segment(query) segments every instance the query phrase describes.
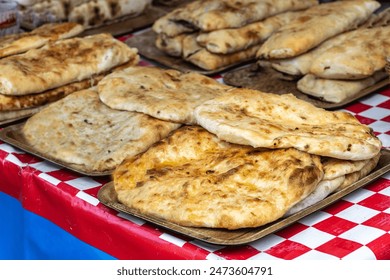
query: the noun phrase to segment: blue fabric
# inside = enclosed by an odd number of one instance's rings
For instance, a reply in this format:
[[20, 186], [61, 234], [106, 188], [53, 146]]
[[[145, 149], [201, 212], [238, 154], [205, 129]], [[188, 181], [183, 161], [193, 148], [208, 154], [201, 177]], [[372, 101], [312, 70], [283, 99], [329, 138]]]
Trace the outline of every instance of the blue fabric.
[[25, 259], [30, 260], [97, 260], [101, 259], [108, 260], [116, 259], [110, 255], [82, 241], [70, 234], [51, 222], [29, 211], [23, 209], [19, 201], [12, 197], [0, 192], [0, 259], [5, 260], [21, 260]]

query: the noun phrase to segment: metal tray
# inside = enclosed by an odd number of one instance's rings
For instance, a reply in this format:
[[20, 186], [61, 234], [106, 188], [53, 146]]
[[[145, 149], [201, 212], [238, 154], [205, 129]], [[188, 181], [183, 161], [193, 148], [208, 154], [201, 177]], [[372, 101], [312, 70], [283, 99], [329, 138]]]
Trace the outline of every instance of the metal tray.
[[372, 182], [383, 175], [390, 170], [390, 150], [383, 149], [381, 152], [381, 157], [375, 169], [370, 174], [340, 191], [332, 194], [321, 201], [292, 215], [287, 217], [257, 228], [252, 228], [233, 230], [203, 228], [187, 227], [178, 225], [174, 223], [150, 216], [145, 215], [118, 202], [113, 182], [106, 183], [98, 192], [98, 199], [104, 205], [117, 211], [126, 213], [140, 218], [171, 231], [210, 243], [220, 245], [242, 245], [254, 241], [288, 226], [296, 222], [302, 218], [314, 212], [324, 208], [340, 199], [346, 195]]
[[206, 75], [214, 75], [230, 69], [244, 65], [253, 60], [242, 61], [238, 63], [223, 67], [213, 70], [206, 70], [199, 67], [178, 57], [170, 56], [158, 49], [155, 45], [156, 35], [153, 30], [150, 29], [146, 31], [137, 35], [126, 40], [125, 43], [131, 47], [137, 48], [140, 55], [148, 59], [158, 63], [163, 66], [185, 72], [191, 71]]
[[91, 170], [86, 167], [82, 165], [77, 164], [73, 164], [61, 161], [43, 153], [37, 151], [27, 143], [24, 137], [22, 132], [22, 128], [25, 122], [21, 122], [13, 125], [8, 126], [0, 130], [0, 140], [12, 145], [24, 151], [51, 162], [63, 167], [79, 173], [88, 176], [106, 176], [112, 174], [113, 170], [109, 170], [102, 172]]
[[251, 64], [231, 71], [223, 75], [223, 80], [226, 84], [237, 87], [241, 87], [259, 90], [266, 92], [269, 92], [277, 94], [283, 94], [292, 93], [298, 98], [306, 101], [318, 107], [326, 109], [334, 109], [342, 107], [348, 104], [372, 93], [390, 84], [390, 80], [386, 77], [382, 80], [374, 85], [369, 87], [353, 96], [343, 101], [344, 102], [334, 103], [328, 102], [315, 98], [303, 93], [297, 89], [296, 80], [290, 80], [281, 78], [282, 74], [272, 69], [259, 69], [258, 64]]

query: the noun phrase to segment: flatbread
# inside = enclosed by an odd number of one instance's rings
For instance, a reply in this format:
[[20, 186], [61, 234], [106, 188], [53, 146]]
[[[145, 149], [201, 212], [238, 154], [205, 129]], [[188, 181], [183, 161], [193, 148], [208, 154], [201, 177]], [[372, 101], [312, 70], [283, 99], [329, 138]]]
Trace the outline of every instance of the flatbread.
[[233, 89], [222, 96], [206, 102], [196, 108], [194, 113], [197, 123], [211, 132], [216, 134], [220, 139], [233, 143], [245, 145], [250, 145], [254, 147], [281, 148], [293, 147], [302, 151], [318, 155], [350, 160], [361, 160], [371, 158], [379, 153], [382, 145], [380, 140], [373, 134], [372, 129], [361, 123], [352, 115], [346, 112], [337, 112], [327, 111], [297, 98], [291, 94], [278, 95], [249, 89]]
[[89, 79], [78, 82], [74, 82], [57, 88], [51, 89], [41, 93], [31, 94], [18, 96], [0, 95], [0, 111], [25, 109], [35, 107], [41, 106], [58, 100], [74, 92], [94, 86], [105, 76], [99, 75]]
[[379, 153], [378, 155], [370, 159], [367, 163], [367, 164], [363, 166], [363, 168], [355, 172], [347, 174], [343, 183], [338, 187], [336, 191], [338, 191], [342, 190], [361, 179], [369, 174], [377, 165], [380, 158], [380, 157]]
[[[341, 44], [351, 36], [351, 32], [344, 32], [333, 37], [323, 42], [318, 46], [306, 52], [294, 57], [281, 59], [273, 59], [266, 62], [269, 62], [272, 68], [280, 72], [294, 76], [303, 76], [309, 73], [311, 65], [316, 58], [326, 51], [334, 46], [338, 46]], [[261, 61], [258, 61], [258, 64], [261, 64]]]
[[168, 135], [172, 130], [176, 129], [181, 125], [156, 119], [140, 113], [114, 110], [101, 103], [96, 90], [92, 88], [73, 93], [47, 107], [27, 120], [23, 127], [22, 132], [28, 144], [37, 151], [52, 158], [68, 164], [76, 164], [87, 170], [97, 172], [103, 172], [113, 170], [126, 156], [133, 156], [146, 150], [149, 146]]
[[194, 1], [182, 7], [176, 9], [157, 20], [153, 25], [153, 30], [157, 33], [165, 33], [169, 36], [175, 36], [183, 33], [192, 32], [198, 30], [207, 31], [230, 28], [238, 28], [253, 22], [259, 21], [266, 18], [283, 12], [301, 10], [318, 4], [318, 1], [314, 0], [258, 0], [229, 1], [227, 0], [208, 0], [204, 1]]
[[259, 44], [265, 40], [281, 27], [285, 25], [300, 14], [300, 12], [286, 12], [264, 19], [264, 20], [252, 23], [239, 28], [222, 29], [199, 34], [196, 39], [199, 44], [210, 52], [224, 54], [240, 51]]
[[326, 79], [361, 79], [369, 77], [379, 70], [383, 70], [386, 64], [386, 57], [390, 55], [390, 24], [389, 26], [360, 29], [351, 32], [347, 39], [332, 47], [315, 58], [310, 67], [309, 73], [313, 74], [318, 77]]
[[288, 210], [285, 216], [289, 216], [310, 206], [320, 201], [321, 201], [329, 195], [337, 191], [347, 187], [361, 179], [370, 173], [376, 166], [380, 157], [380, 153], [371, 159], [358, 161], [350, 161], [328, 158], [322, 159], [324, 175], [322, 181], [317, 186], [314, 191], [301, 201]]
[[135, 48], [131, 48], [122, 42], [114, 38], [109, 34], [102, 33], [81, 38], [74, 38], [62, 40], [50, 43], [39, 49], [33, 49], [23, 54], [6, 57], [0, 60], [0, 94], [9, 95], [22, 95], [42, 92], [54, 88], [77, 81], [88, 79], [93, 75], [105, 72], [119, 65], [132, 61], [135, 65], [138, 61], [139, 57]]
[[337, 1], [314, 6], [302, 12], [302, 14], [294, 20], [280, 29], [269, 37], [259, 50], [256, 56], [260, 59], [277, 59], [293, 57], [301, 54], [317, 46], [324, 41], [338, 34], [355, 28], [359, 25], [367, 20], [374, 11], [380, 7], [380, 3], [376, 1], [366, 0], [356, 0], [354, 1]]
[[141, 14], [147, 7], [151, 5], [152, 0], [126, 0], [122, 1], [118, 0], [100, 0], [98, 1], [89, 1], [83, 4], [77, 6], [72, 9], [68, 17], [69, 21], [77, 22], [81, 24], [87, 28], [90, 27], [94, 27], [102, 25], [106, 22], [112, 20], [125, 16], [131, 17], [135, 17]]
[[184, 60], [185, 60], [205, 70], [211, 71], [220, 69], [238, 64], [243, 62], [247, 62], [255, 58], [256, 53], [260, 46], [261, 45], [254, 45], [247, 49], [227, 54], [216, 54], [210, 52], [204, 48], [200, 48], [199, 50], [194, 52], [187, 56], [184, 56]]
[[22, 53], [27, 51], [31, 49], [38, 48], [49, 42], [68, 38], [73, 37], [81, 33], [85, 29], [80, 25], [75, 23], [71, 23], [49, 23], [37, 28], [30, 32], [19, 33], [7, 35], [3, 37], [0, 37], [0, 58], [11, 55]]
[[[186, 36], [198, 36], [195, 34], [182, 34], [172, 37], [170, 37], [163, 33], [159, 34], [157, 34], [156, 38], [155, 45], [158, 49], [171, 56], [176, 57], [182, 57], [183, 55], [183, 40], [184, 40]], [[198, 47], [200, 50], [200, 45]]]
[[0, 111], [0, 123], [5, 122], [9, 122], [13, 120], [19, 120], [19, 119], [28, 117], [40, 111], [46, 105], [42, 106], [30, 108], [18, 110]]
[[165, 70], [157, 67], [138, 66], [140, 67], [130, 67], [106, 76], [97, 86], [101, 102], [114, 109], [141, 112], [160, 119], [175, 122], [189, 124], [194, 123], [193, 111], [195, 107], [207, 100], [209, 100], [222, 94], [231, 87], [220, 83], [214, 79], [194, 72], [184, 73], [170, 69]]
[[311, 74], [307, 74], [297, 82], [297, 87], [301, 92], [328, 102], [339, 103], [344, 101], [354, 96], [363, 90], [369, 87], [386, 78], [387, 76], [386, 72], [384, 70], [378, 71], [368, 78], [364, 78], [359, 80], [343, 80], [327, 79], [319, 78]]
[[319, 157], [293, 149], [269, 150], [230, 144], [220, 140], [216, 136], [197, 126], [186, 126], [172, 133], [169, 137], [157, 143], [140, 155], [129, 158], [117, 167], [113, 174], [115, 190], [121, 203], [144, 214], [164, 219], [185, 226], [236, 229], [240, 228], [261, 226], [282, 217], [290, 207], [308, 195], [315, 187], [321, 179], [323, 174]]

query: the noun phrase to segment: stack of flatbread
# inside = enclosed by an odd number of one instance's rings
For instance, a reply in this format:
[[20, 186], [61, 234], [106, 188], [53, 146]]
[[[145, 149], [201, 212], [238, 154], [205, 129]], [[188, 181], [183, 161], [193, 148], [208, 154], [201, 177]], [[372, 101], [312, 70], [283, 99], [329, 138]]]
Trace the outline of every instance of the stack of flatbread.
[[30, 32], [10, 35], [0, 38], [0, 121], [4, 122], [30, 115], [40, 110], [42, 106], [59, 99], [73, 92], [93, 86], [106, 74], [118, 67], [126, 64], [133, 65], [137, 63], [139, 59], [136, 49], [130, 48], [125, 44], [115, 39], [109, 34], [100, 34], [83, 38], [75, 36], [84, 29], [81, 25], [74, 23], [56, 23], [44, 25]]
[[328, 102], [339, 103], [344, 101], [372, 85], [385, 78], [386, 74], [384, 70], [386, 56], [389, 55], [390, 32], [389, 19], [390, 9], [377, 14], [372, 13], [381, 5], [375, 1], [339, 1], [320, 5], [306, 10], [293, 22], [283, 27], [266, 41], [256, 54], [259, 64], [266, 67], [270, 67], [293, 77], [298, 80], [297, 87], [301, 92]]
[[[144, 150], [126, 157], [121, 164], [117, 162], [113, 175], [115, 189], [121, 203], [144, 214], [163, 219], [186, 226], [235, 229], [260, 226], [296, 212], [353, 183], [365, 176], [377, 165], [382, 144], [369, 127], [361, 123], [349, 113], [327, 111], [289, 95], [282, 96], [249, 89], [239, 89], [224, 85], [209, 77], [196, 73], [149, 67], [134, 66], [117, 71], [104, 77], [98, 84], [95, 90], [102, 104], [123, 114], [129, 113], [147, 115], [154, 119], [178, 125], [168, 133], [161, 133], [161, 139]], [[37, 123], [34, 127], [40, 127], [45, 118], [37, 114], [34, 118]], [[89, 116], [84, 123], [80, 120], [80, 127], [87, 127], [91, 121]], [[131, 129], [137, 132], [140, 128], [136, 123]], [[26, 124], [25, 131], [34, 124], [30, 121]], [[39, 142], [45, 143], [41, 132]], [[109, 146], [100, 149], [114, 151]]]
[[52, 22], [63, 22], [65, 21], [76, 22], [82, 25], [86, 28], [97, 27], [107, 23], [117, 21], [124, 17], [134, 17], [139, 15], [147, 9], [151, 4], [152, 0], [78, 0], [63, 0], [59, 1], [49, 0], [20, 0], [21, 24], [27, 27], [37, 27], [43, 23]]
[[280, 28], [296, 18], [300, 11], [319, 4], [317, 0], [296, 1], [292, 0], [250, 0], [240, 1], [198, 0], [178, 8], [156, 20], [152, 28], [157, 35], [156, 42], [156, 47], [171, 56], [179, 57], [205, 70], [215, 70], [254, 58], [259, 46], [272, 34]]

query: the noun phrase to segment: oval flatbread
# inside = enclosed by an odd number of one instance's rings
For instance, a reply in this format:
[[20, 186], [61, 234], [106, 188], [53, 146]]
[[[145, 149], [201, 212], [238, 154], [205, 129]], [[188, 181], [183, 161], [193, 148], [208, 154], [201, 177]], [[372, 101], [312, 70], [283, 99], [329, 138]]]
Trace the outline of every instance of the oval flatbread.
[[216, 136], [197, 126], [185, 126], [175, 131], [167, 138], [155, 144], [144, 153], [129, 158], [117, 167], [113, 175], [115, 189], [121, 203], [144, 214], [165, 219], [171, 222], [186, 226], [235, 229], [249, 227], [257, 227], [273, 221], [283, 216], [287, 210], [308, 195], [317, 185], [323, 175], [320, 157], [293, 149], [257, 149], [247, 146], [235, 145], [219, 140]]
[[356, 160], [369, 159], [378, 154], [382, 145], [380, 140], [374, 135], [369, 127], [360, 123], [357, 119], [347, 112], [333, 112], [324, 110], [297, 98], [291, 94], [277, 95], [249, 89], [233, 89], [222, 96], [206, 102], [196, 108], [194, 113], [197, 123], [216, 135], [221, 139], [229, 142], [257, 147], [278, 148], [292, 147], [309, 153], [343, 159]]
[[141, 112], [163, 120], [189, 124], [194, 122], [193, 112], [195, 107], [206, 101], [223, 94], [226, 90], [231, 88], [209, 77], [193, 72], [185, 73], [175, 70], [169, 69], [165, 70], [157, 67], [130, 67], [121, 71], [117, 71], [105, 77], [97, 86], [100, 98], [106, 105], [114, 109]]

